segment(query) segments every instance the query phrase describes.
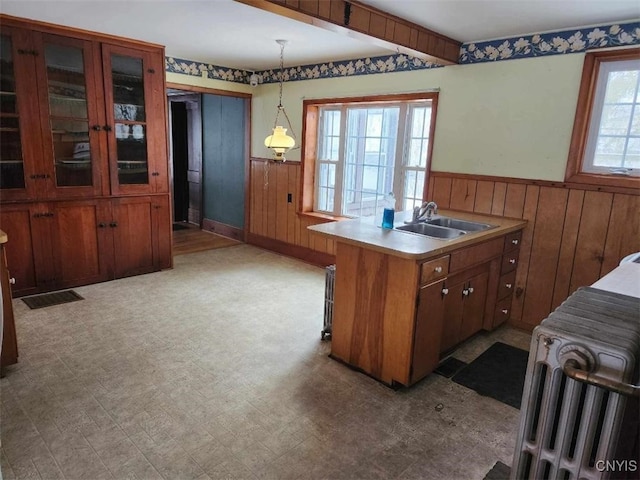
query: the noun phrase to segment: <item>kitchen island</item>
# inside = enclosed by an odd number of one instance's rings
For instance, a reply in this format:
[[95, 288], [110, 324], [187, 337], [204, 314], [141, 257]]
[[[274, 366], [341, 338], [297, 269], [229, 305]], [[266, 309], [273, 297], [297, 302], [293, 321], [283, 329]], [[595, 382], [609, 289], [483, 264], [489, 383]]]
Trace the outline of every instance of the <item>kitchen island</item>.
[[492, 228], [444, 240], [395, 229], [411, 219], [411, 212], [396, 213], [394, 229], [381, 229], [380, 218], [369, 217], [310, 226], [310, 231], [336, 241], [336, 272], [333, 317], [331, 357], [361, 371], [389, 385], [411, 385], [431, 373], [444, 355], [457, 345], [482, 329], [492, 330], [509, 318], [512, 294], [515, 290], [515, 276], [522, 230], [527, 225], [524, 220], [441, 210], [440, 216], [490, 224]]

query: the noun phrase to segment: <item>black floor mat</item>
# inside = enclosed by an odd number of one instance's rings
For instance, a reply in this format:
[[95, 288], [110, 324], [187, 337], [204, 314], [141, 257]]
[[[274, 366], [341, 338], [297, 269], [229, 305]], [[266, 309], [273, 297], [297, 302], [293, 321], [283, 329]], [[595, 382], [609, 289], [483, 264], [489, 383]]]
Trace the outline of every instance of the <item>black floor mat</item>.
[[520, 408], [529, 352], [500, 342], [496, 342], [476, 359], [451, 378], [455, 382], [474, 390], [480, 394], [493, 398], [516, 408]]
[[450, 378], [463, 368], [469, 364], [453, 357], [449, 357], [440, 363], [433, 372], [447, 378]]
[[178, 223], [173, 223], [173, 231], [188, 229], [189, 229], [189, 227], [185, 225]]
[[484, 480], [508, 480], [510, 475], [511, 468], [507, 465], [499, 461], [497, 461], [491, 470], [488, 472], [484, 478]]
[[66, 291], [62, 291], [21, 298], [22, 300], [30, 309], [35, 309], [72, 302], [84, 299], [73, 290], [68, 290]]

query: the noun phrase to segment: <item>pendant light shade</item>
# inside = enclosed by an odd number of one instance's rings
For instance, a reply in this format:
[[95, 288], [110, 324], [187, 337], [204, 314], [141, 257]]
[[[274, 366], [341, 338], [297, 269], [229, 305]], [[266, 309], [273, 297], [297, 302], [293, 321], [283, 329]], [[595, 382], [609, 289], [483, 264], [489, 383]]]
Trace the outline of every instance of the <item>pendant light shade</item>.
[[264, 141], [266, 147], [273, 149], [275, 159], [281, 161], [285, 161], [284, 153], [295, 146], [295, 139], [286, 134], [287, 129], [281, 126], [276, 126], [273, 130], [273, 134], [266, 137], [265, 142]]
[[[284, 154], [294, 147], [296, 142], [292, 127], [284, 106], [282, 104], [283, 82], [283, 73], [284, 69], [283, 60], [283, 56], [284, 48], [287, 43], [287, 40], [275, 40], [281, 47], [280, 56], [279, 87], [279, 102], [273, 128], [273, 133], [265, 138], [264, 145], [274, 151], [274, 160], [283, 162], [286, 161]], [[283, 114], [288, 124], [288, 128], [278, 125], [278, 120], [281, 113]], [[292, 136], [287, 135], [287, 130], [291, 132]]]

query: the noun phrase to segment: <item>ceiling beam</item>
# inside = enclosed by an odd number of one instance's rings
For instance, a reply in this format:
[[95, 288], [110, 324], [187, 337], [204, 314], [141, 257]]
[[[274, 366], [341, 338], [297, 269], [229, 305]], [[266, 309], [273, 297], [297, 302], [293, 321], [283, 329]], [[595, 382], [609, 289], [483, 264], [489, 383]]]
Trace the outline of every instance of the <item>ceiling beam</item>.
[[370, 6], [355, 1], [335, 0], [234, 0], [242, 3], [289, 18], [368, 42], [396, 52], [444, 65], [457, 64], [461, 43], [438, 33]]

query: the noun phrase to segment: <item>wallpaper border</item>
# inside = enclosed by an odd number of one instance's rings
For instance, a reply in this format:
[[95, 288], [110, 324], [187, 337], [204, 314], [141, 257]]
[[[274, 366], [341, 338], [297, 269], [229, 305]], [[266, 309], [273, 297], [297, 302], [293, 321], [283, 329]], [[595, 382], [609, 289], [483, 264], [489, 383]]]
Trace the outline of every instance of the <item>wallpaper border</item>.
[[[480, 42], [471, 42], [463, 44], [460, 50], [460, 65], [585, 52], [594, 49], [624, 46], [640, 45], [640, 21], [563, 30], [554, 32], [532, 34]], [[297, 66], [284, 69], [283, 81], [292, 81], [343, 77], [420, 70], [443, 67], [437, 64], [401, 54], [388, 55]], [[165, 68], [167, 72], [227, 81], [248, 84], [250, 76], [254, 72], [168, 56], [165, 60]], [[256, 72], [260, 83], [277, 83], [279, 79], [279, 69], [270, 69]]]

